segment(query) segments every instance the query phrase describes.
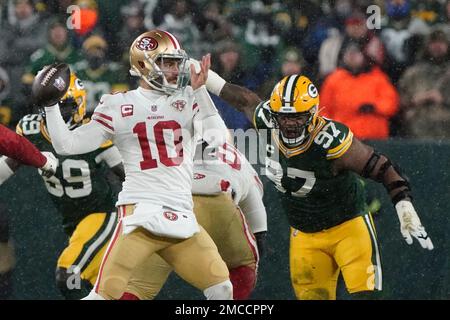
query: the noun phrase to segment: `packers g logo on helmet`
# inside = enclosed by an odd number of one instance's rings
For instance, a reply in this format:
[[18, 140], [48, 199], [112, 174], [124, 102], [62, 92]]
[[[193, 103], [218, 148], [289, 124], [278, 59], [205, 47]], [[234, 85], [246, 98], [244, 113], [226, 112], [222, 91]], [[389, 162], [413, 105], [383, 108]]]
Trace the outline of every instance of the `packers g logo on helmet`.
[[[272, 119], [273, 124], [280, 129], [284, 141], [288, 144], [298, 144], [302, 142], [314, 128], [317, 122], [319, 99], [319, 94], [318, 90], [308, 77], [300, 75], [291, 75], [284, 78], [275, 85], [269, 100], [269, 109]], [[283, 116], [290, 116], [293, 118], [303, 116], [307, 119], [304, 123], [294, 128], [291, 126], [287, 128], [281, 125], [278, 117]], [[297, 134], [295, 138], [286, 138], [286, 130], [298, 130]]]
[[59, 103], [60, 108], [63, 118], [69, 127], [72, 128], [78, 124], [82, 121], [86, 113], [86, 91], [84, 86], [81, 80], [73, 73], [71, 73], [70, 84], [68, 90]]

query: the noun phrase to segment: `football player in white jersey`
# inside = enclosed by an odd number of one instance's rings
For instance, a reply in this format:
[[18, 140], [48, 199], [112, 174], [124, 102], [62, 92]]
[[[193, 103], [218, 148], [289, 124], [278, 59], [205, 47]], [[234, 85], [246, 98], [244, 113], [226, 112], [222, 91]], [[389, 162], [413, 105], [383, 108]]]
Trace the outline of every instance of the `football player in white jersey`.
[[[248, 299], [256, 284], [259, 256], [262, 244], [260, 240], [256, 246], [255, 238], [262, 240], [267, 230], [267, 215], [262, 199], [263, 193], [262, 184], [256, 172], [246, 158], [232, 145], [227, 143], [217, 148], [212, 148], [204, 142], [201, 148], [197, 148], [194, 169], [194, 181], [192, 190], [194, 202], [194, 211], [199, 223], [208, 233], [216, 244], [221, 255], [228, 267], [233, 288], [233, 299], [238, 300]], [[122, 298], [124, 300], [142, 300], [155, 298], [166, 281], [172, 269], [159, 255], [153, 255], [137, 268], [130, 280], [126, 292]]]
[[[198, 223], [194, 215], [191, 191], [193, 175], [193, 153], [195, 149], [194, 135], [199, 133], [211, 145], [221, 145], [225, 142], [224, 125], [204, 85], [210, 65], [210, 55], [202, 57], [200, 73], [189, 67], [189, 59], [174, 36], [162, 30], [153, 30], [137, 36], [130, 49], [130, 73], [143, 79], [139, 88], [123, 93], [103, 96], [93, 115], [91, 122], [71, 131], [65, 125], [57, 105], [45, 107], [48, 127], [56, 151], [61, 154], [80, 154], [94, 150], [105, 141], [112, 140], [119, 150], [123, 159], [126, 177], [117, 204], [120, 215], [118, 224], [109, 246], [104, 256], [96, 284], [88, 299], [119, 299], [123, 294], [133, 270], [156, 251], [184, 280], [203, 291], [207, 299], [232, 299], [232, 288], [227, 267], [210, 237]], [[187, 86], [190, 74], [191, 86]]]

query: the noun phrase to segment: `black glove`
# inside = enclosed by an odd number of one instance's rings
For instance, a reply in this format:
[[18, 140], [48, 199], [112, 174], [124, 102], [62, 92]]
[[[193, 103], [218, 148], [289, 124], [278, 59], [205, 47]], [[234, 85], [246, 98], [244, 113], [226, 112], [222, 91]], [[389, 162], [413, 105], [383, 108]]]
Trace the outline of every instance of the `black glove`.
[[376, 110], [374, 105], [372, 104], [363, 104], [359, 107], [358, 111], [359, 113], [364, 114], [374, 114]]
[[254, 233], [254, 235], [256, 239], [258, 250], [259, 255], [260, 259], [262, 258], [265, 253], [265, 248], [266, 236], [267, 232], [265, 231], [261, 231], [263, 232]]

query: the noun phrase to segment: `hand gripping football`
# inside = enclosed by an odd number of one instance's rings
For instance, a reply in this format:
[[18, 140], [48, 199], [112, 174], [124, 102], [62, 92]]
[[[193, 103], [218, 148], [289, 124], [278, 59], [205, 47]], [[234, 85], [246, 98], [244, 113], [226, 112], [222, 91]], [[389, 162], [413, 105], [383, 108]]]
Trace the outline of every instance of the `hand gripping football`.
[[63, 63], [54, 63], [54, 64], [46, 66], [40, 71], [38, 73], [34, 79], [32, 86], [32, 103], [40, 107], [50, 106], [55, 104], [60, 101], [67, 91], [70, 84], [70, 69], [68, 65]]

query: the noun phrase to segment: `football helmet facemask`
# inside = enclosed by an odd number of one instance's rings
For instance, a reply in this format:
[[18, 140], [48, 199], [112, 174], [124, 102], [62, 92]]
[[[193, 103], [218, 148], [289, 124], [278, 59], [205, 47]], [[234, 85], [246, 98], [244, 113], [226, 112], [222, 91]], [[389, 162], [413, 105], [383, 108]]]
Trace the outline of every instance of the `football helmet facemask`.
[[[139, 76], [150, 86], [154, 89], [169, 94], [173, 94], [182, 90], [186, 87], [189, 81], [190, 69], [188, 64], [189, 60], [187, 55], [180, 45], [178, 41], [173, 35], [168, 32], [160, 30], [154, 30], [143, 33], [136, 38], [130, 48], [130, 74], [134, 76]], [[173, 68], [167, 69], [166, 66], [176, 61], [177, 70], [175, 73], [177, 74], [176, 83], [171, 83], [172, 81], [167, 79], [167, 73], [174, 72]]]
[[61, 114], [64, 120], [70, 129], [74, 128], [76, 126], [81, 123], [86, 113], [86, 91], [82, 82], [74, 73], [71, 73], [70, 84], [69, 88], [66, 93], [60, 101], [59, 104]]
[[317, 123], [319, 100], [319, 94], [317, 89], [311, 81], [307, 77], [300, 75], [291, 75], [284, 78], [276, 84], [271, 94], [268, 106], [271, 119], [274, 128], [279, 129], [281, 134], [282, 139], [285, 144], [290, 147], [294, 147], [300, 145], [309, 135], [313, 130]]

